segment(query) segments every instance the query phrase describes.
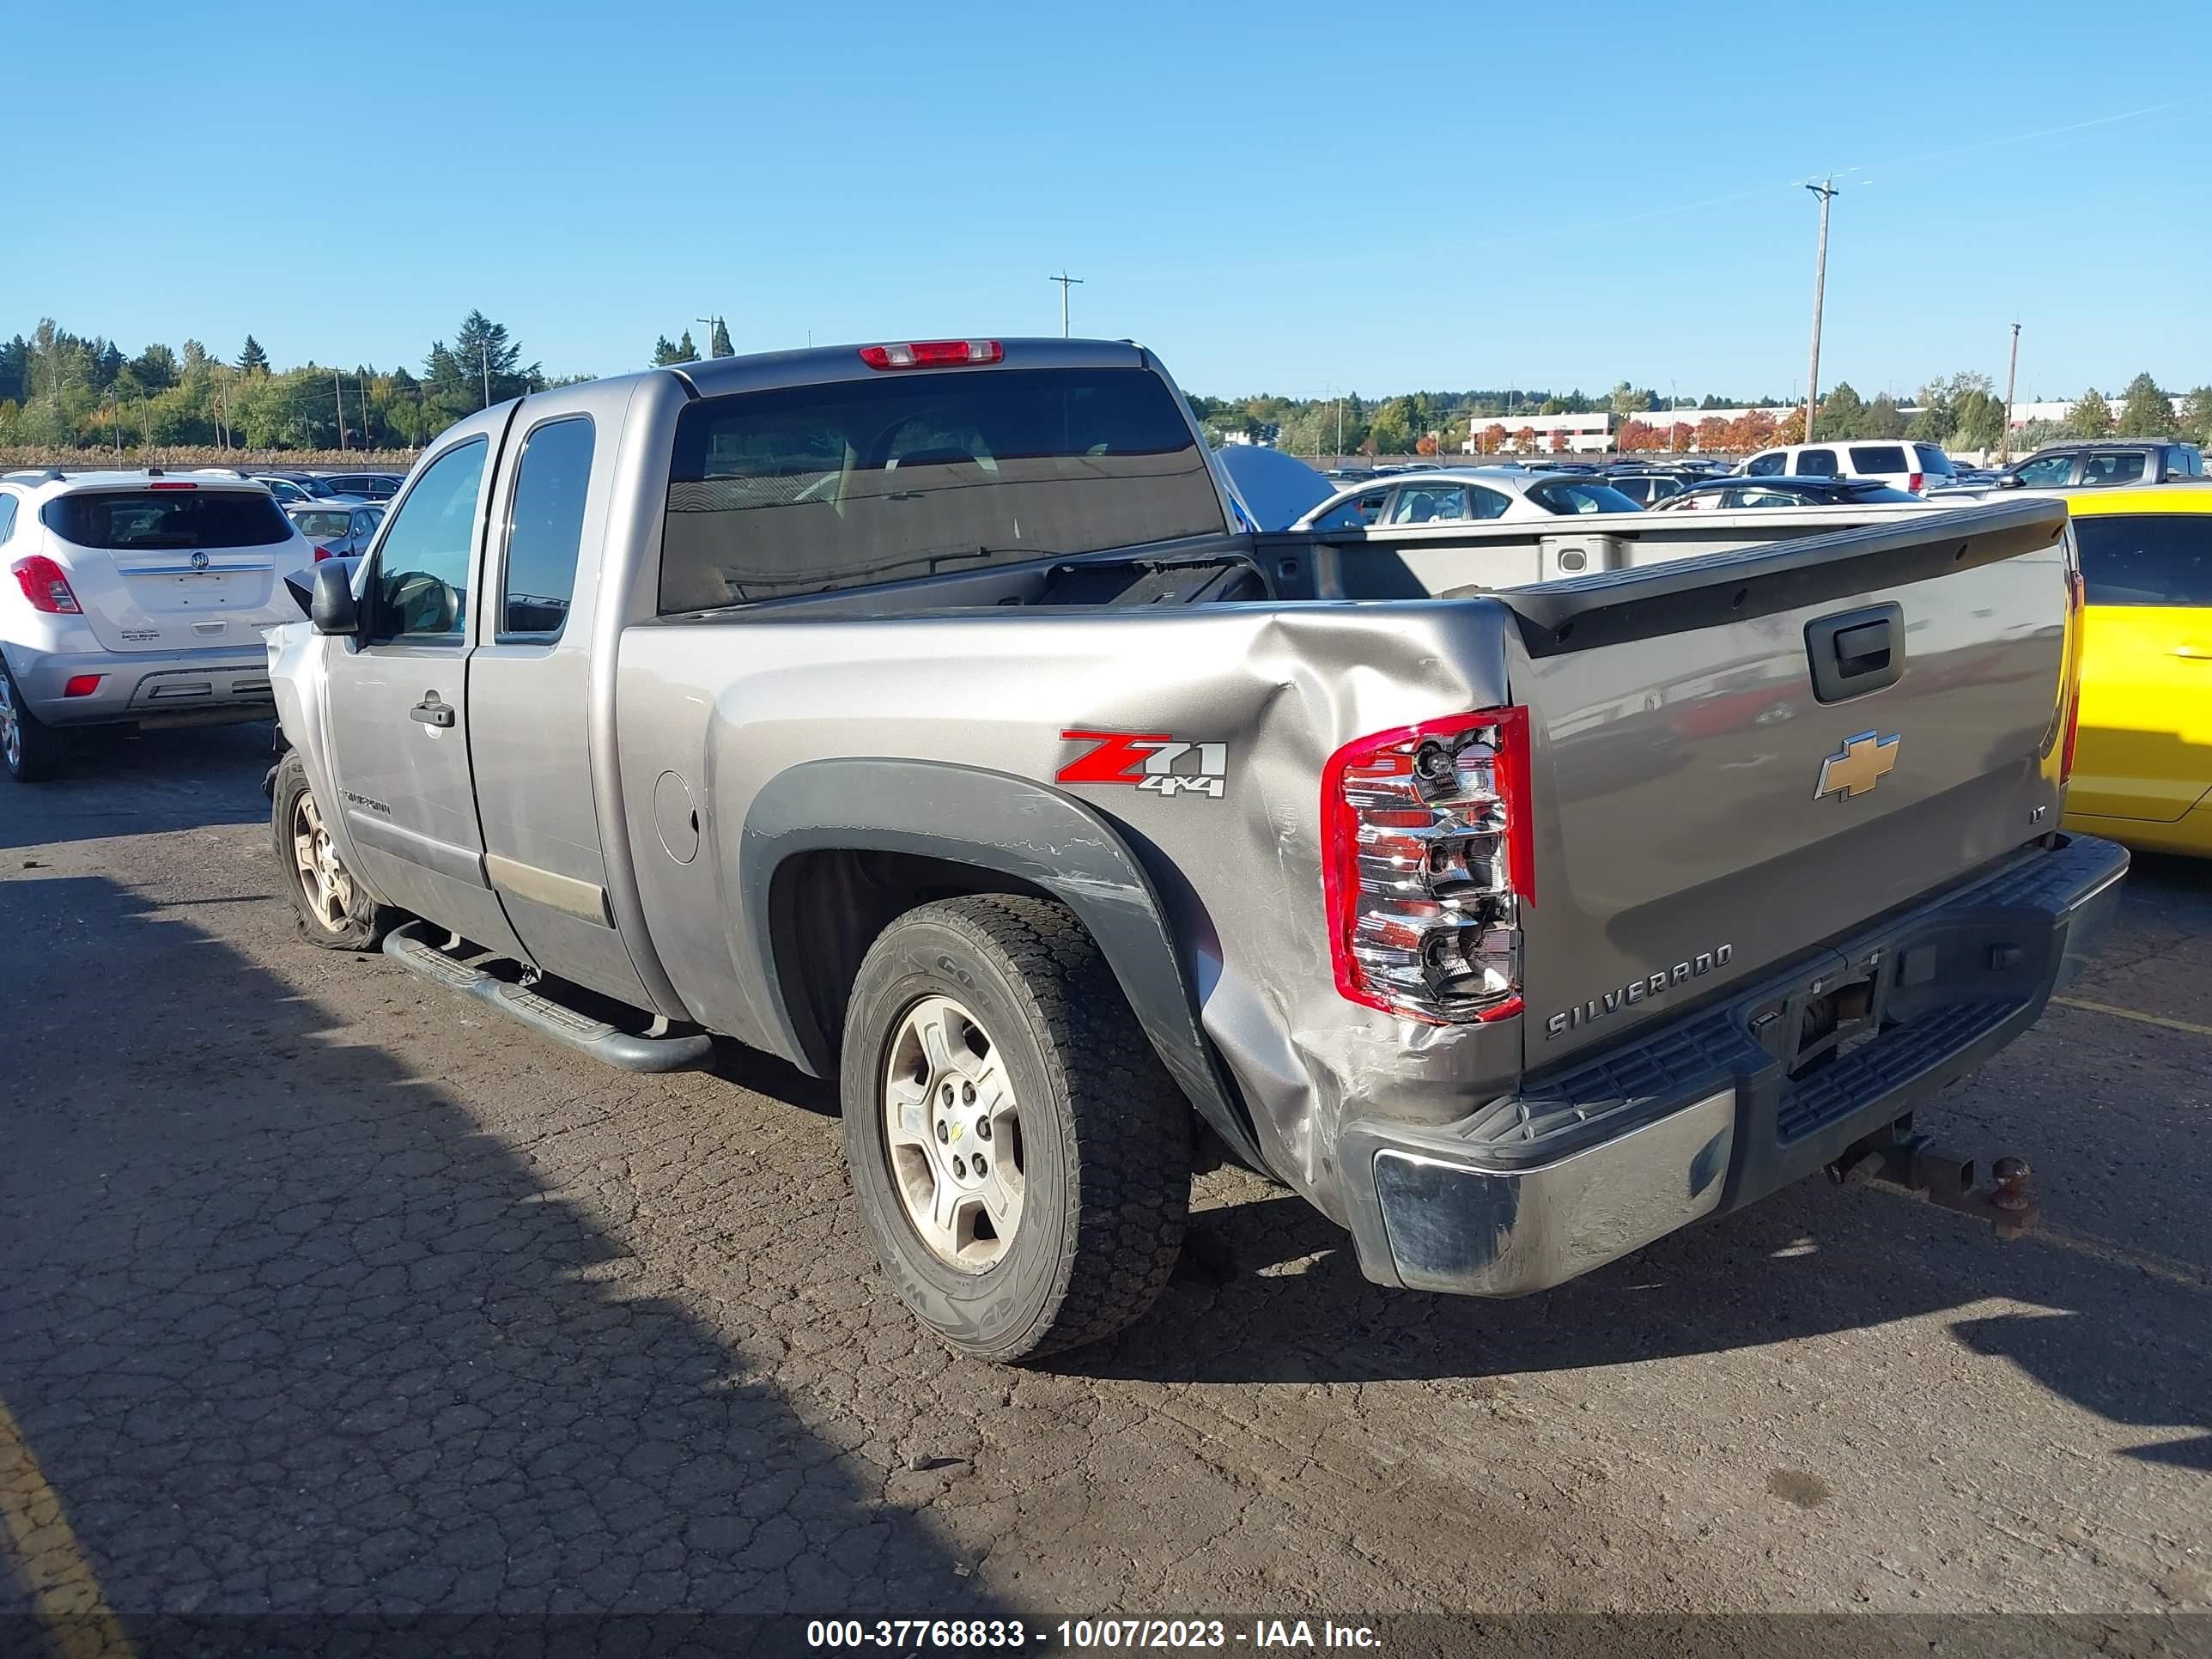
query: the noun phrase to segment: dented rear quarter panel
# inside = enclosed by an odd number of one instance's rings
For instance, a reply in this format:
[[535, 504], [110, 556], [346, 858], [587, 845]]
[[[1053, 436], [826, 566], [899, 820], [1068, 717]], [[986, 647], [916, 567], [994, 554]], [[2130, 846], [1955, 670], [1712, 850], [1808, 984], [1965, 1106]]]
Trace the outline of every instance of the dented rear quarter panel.
[[[763, 790], [787, 769], [836, 756], [921, 760], [1046, 782], [1101, 813], [1140, 862], [1159, 895], [1203, 1026], [1251, 1109], [1262, 1152], [1273, 1170], [1334, 1215], [1336, 1128], [1349, 1117], [1389, 1115], [1443, 1122], [1513, 1081], [1522, 1058], [1516, 1025], [1438, 1028], [1407, 1023], [1345, 1001], [1334, 987], [1321, 887], [1319, 781], [1326, 758], [1353, 737], [1506, 700], [1505, 614], [1492, 601], [971, 613], [860, 621], [682, 620], [632, 627], [621, 643], [619, 760], [652, 939], [678, 991], [702, 1021], [760, 1047], [787, 1048], [750, 948], [757, 878], [744, 875], [746, 821]], [[1092, 744], [1061, 737], [1076, 730], [1152, 733], [1224, 747], [1224, 793], [1158, 794], [1124, 784], [1051, 782]], [[701, 853], [686, 865], [661, 851], [650, 805], [659, 780], [676, 771], [701, 809]], [[855, 802], [871, 823], [897, 802]]]

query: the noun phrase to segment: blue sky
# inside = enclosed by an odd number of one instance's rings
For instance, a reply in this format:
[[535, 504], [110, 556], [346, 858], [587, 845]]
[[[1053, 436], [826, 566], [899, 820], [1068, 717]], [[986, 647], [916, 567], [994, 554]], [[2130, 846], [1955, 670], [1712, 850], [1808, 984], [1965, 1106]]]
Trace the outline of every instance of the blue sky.
[[[9, 29], [11, 192], [0, 260], [0, 332], [27, 331], [40, 315], [137, 347], [193, 336], [228, 356], [251, 329], [276, 360], [411, 366], [473, 306], [502, 321], [550, 372], [611, 373], [641, 365], [655, 337], [723, 313], [740, 349], [915, 336], [1057, 332], [1059, 270], [1076, 273], [1075, 330], [1152, 343], [1190, 389], [1218, 394], [1576, 384], [1785, 396], [1802, 386], [1816, 217], [1804, 179], [1838, 174], [1822, 380], [1900, 391], [1963, 367], [2003, 377], [2008, 323], [2022, 321], [2021, 397], [2111, 388], [2145, 367], [2176, 389], [2212, 380], [2212, 6], [2169, 5], [2141, 27], [2073, 5], [1820, 7], [1818, 38], [1784, 5], [1379, 8], [1116, 4], [1003, 6], [471, 3], [283, 8], [204, 3], [15, 9]], [[322, 205], [351, 180], [371, 184], [382, 210], [355, 217]]]

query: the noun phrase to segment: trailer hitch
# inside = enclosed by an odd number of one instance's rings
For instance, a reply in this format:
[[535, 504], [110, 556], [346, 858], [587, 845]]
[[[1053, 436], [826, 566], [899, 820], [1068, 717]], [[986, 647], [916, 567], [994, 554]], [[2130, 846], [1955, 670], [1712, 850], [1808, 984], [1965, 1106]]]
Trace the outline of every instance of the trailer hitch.
[[1904, 1188], [1942, 1207], [1990, 1222], [2001, 1240], [2022, 1237], [2039, 1219], [2029, 1190], [2030, 1168], [2023, 1159], [2010, 1155], [1993, 1160], [1990, 1187], [1978, 1186], [1976, 1161], [1944, 1147], [1927, 1135], [1898, 1135], [1887, 1131], [1854, 1144], [1826, 1167], [1831, 1179], [1839, 1184], [1858, 1185], [1878, 1182]]

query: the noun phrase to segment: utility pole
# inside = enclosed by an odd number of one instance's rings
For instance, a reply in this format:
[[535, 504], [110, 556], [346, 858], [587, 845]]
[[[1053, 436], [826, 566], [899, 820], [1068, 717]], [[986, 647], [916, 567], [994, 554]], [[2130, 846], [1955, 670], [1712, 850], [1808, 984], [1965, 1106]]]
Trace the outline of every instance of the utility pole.
[[714, 351], [714, 330], [726, 327], [725, 319], [718, 316], [696, 318], [695, 319], [709, 327], [708, 357], [712, 357]]
[[345, 451], [345, 437], [342, 383], [338, 372], [334, 368], [333, 374], [334, 392], [336, 396], [337, 420], [337, 449], [341, 454]]
[[1806, 392], [1804, 442], [1814, 441], [1814, 424], [1816, 410], [1820, 337], [1824, 299], [1826, 254], [1827, 250], [1831, 199], [1838, 193], [1831, 178], [1817, 185], [1808, 183], [1805, 187], [1820, 199], [1820, 208], [1815, 290], [1808, 381]]
[[1668, 435], [1668, 451], [1670, 454], [1676, 452], [1676, 426], [1675, 415], [1678, 400], [1678, 387], [1675, 382], [1670, 381]]
[[489, 402], [489, 387], [488, 341], [481, 341], [480, 345], [480, 362], [483, 378], [483, 408], [488, 409]]
[[2021, 325], [2016, 320], [2010, 325], [2011, 334], [2010, 358], [2008, 367], [2003, 432], [2001, 440], [1999, 460], [2001, 465], [2009, 464], [2013, 413], [2014, 398], [2019, 340]]
[[1048, 278], [1062, 287], [1062, 337], [1069, 337], [1070, 332], [1069, 297], [1071, 286], [1081, 284], [1085, 279], [1074, 278], [1064, 273]]

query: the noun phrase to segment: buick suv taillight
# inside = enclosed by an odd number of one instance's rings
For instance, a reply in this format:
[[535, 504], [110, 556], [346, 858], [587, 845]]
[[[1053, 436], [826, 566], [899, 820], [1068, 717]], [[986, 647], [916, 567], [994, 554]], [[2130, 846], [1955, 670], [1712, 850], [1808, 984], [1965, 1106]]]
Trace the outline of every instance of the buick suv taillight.
[[1365, 737], [1339, 749], [1324, 769], [1322, 808], [1323, 884], [1335, 982], [1345, 998], [1382, 1012], [1437, 1024], [1501, 1020], [1522, 1012], [1520, 909], [1534, 904], [1534, 849], [1528, 822], [1528, 715], [1522, 707], [1485, 710]]
[[16, 560], [10, 568], [22, 592], [35, 610], [48, 614], [82, 614], [82, 608], [62, 568], [50, 556], [33, 555]]

